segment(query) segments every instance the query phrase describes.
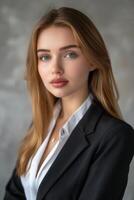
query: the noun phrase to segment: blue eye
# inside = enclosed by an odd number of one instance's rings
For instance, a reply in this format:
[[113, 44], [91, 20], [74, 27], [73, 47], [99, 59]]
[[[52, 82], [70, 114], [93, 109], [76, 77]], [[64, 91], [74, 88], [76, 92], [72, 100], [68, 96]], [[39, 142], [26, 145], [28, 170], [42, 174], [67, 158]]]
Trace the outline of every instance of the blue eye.
[[[42, 62], [47, 62], [51, 59], [51, 55], [47, 54], [42, 54], [44, 55], [38, 55], [38, 59]], [[79, 56], [74, 52], [67, 52], [64, 57], [68, 58], [69, 59], [74, 59]]]
[[73, 52], [70, 52], [65, 55], [66, 57], [69, 56], [69, 58], [76, 58], [77, 56], [77, 54]]
[[50, 58], [50, 56], [48, 55], [41, 55], [40, 57], [39, 55], [39, 60], [43, 61], [44, 62], [49, 60]]

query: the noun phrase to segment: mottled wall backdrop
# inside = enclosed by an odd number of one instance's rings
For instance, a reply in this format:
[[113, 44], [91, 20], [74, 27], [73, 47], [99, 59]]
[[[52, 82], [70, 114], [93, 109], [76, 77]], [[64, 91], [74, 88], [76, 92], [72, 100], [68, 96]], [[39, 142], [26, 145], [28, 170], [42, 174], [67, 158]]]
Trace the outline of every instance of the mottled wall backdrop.
[[[15, 164], [17, 152], [20, 142], [31, 120], [31, 110], [29, 97], [26, 90], [26, 85], [23, 76], [25, 65], [26, 49], [27, 51], [28, 42], [33, 25], [46, 10], [51, 7], [68, 6], [77, 8], [89, 15], [95, 23], [100, 31], [107, 45], [112, 61], [113, 69], [120, 93], [120, 99], [119, 103], [123, 114], [127, 122], [134, 126], [134, 94], [133, 90], [134, 80], [134, 15], [134, 0], [84, 0], [80, 1], [74, 0], [70, 1], [46, 0], [1, 0], [0, 3], [0, 200], [3, 200], [4, 187], [11, 174], [13, 168]], [[130, 169], [128, 184], [125, 193], [124, 200], [134, 200], [134, 195], [133, 189], [134, 187], [134, 161], [132, 161]]]

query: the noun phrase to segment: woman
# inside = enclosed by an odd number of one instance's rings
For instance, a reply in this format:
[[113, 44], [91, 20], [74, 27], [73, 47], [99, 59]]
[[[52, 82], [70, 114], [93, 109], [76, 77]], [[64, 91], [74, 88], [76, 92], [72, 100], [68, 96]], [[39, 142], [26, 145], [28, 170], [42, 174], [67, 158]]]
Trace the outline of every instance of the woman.
[[33, 116], [32, 123], [21, 145], [15, 169], [6, 187], [5, 200], [27, 199], [32, 200], [122, 200], [127, 183], [129, 168], [134, 152], [134, 131], [132, 127], [123, 120], [119, 107], [118, 102], [119, 95], [112, 71], [110, 59], [103, 40], [95, 26], [87, 16], [79, 11], [72, 8], [62, 7], [58, 9], [53, 9], [43, 16], [34, 28], [29, 46], [27, 58], [26, 78], [31, 97]]

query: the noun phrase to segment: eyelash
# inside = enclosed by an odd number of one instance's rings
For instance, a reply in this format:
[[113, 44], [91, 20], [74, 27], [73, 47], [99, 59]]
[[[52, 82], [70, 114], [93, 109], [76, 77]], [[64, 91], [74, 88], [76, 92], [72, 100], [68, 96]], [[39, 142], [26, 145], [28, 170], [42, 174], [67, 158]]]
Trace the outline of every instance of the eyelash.
[[[50, 60], [51, 56], [48, 54], [44, 54], [39, 56], [39, 60], [43, 61], [44, 63], [45, 61], [48, 62], [46, 60], [42, 60], [45, 56], [49, 57]], [[73, 55], [73, 58], [70, 59], [75, 59], [78, 55], [74, 52], [69, 52], [64, 55], [66, 56], [70, 54]]]

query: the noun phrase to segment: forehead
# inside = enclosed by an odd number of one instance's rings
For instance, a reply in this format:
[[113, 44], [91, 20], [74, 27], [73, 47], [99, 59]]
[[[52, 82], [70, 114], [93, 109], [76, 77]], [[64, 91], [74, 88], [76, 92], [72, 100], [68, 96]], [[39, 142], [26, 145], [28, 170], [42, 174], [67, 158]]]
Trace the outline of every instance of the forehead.
[[41, 48], [52, 49], [50, 50], [58, 49], [63, 46], [67, 45], [74, 44], [78, 45], [78, 42], [77, 42], [71, 29], [72, 28], [67, 27], [51, 26], [48, 28], [43, 30], [39, 35], [37, 43], [37, 49]]

